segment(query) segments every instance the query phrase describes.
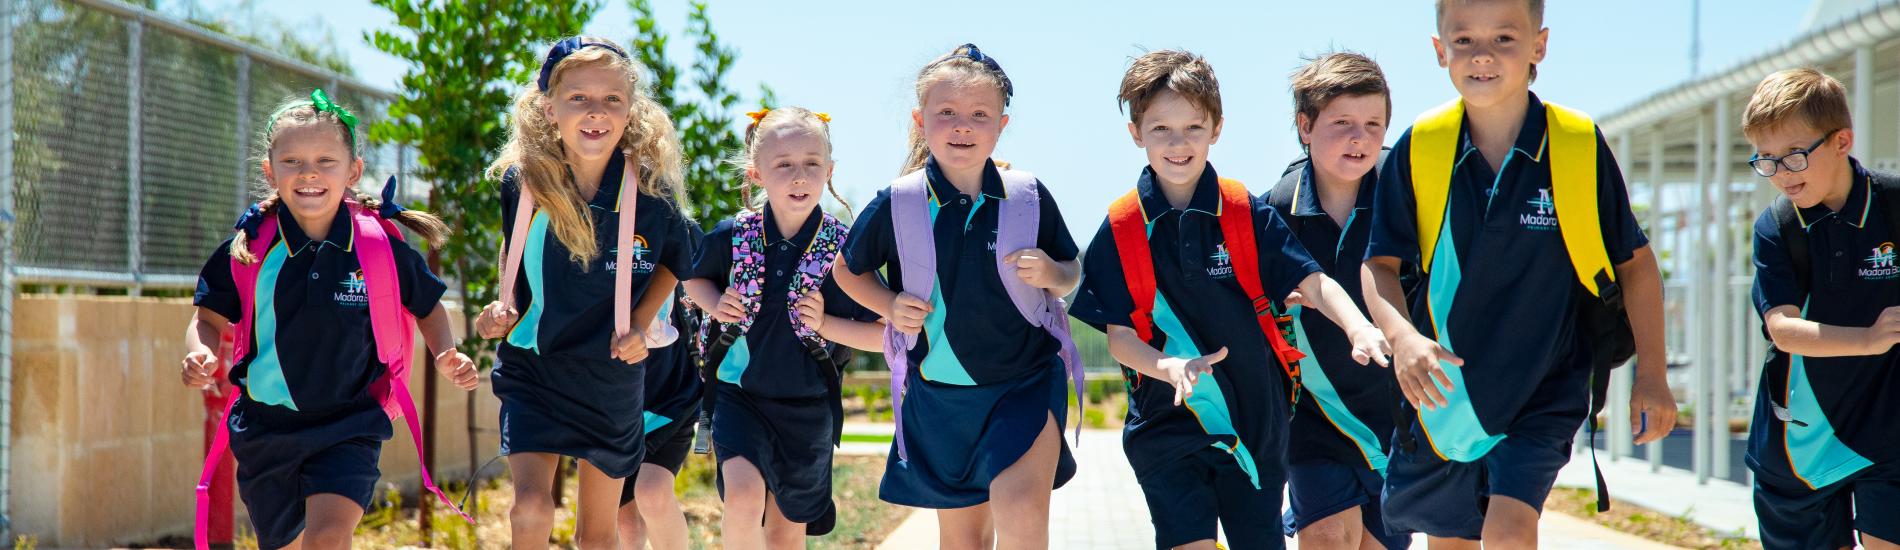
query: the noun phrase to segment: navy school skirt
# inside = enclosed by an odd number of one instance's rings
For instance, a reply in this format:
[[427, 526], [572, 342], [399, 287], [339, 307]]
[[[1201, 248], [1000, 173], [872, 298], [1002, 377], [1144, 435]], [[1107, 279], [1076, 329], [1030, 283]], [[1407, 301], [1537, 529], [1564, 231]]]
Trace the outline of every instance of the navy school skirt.
[[601, 361], [564, 357], [551, 358], [503, 347], [502, 359], [492, 374], [493, 389], [500, 402], [501, 453], [532, 452], [555, 454], [583, 459], [613, 478], [626, 478], [636, 473], [644, 455], [643, 387], [645, 367], [612, 360]]
[[1069, 380], [1058, 359], [1052, 358], [1049, 368], [1039, 369], [1017, 379], [989, 385], [963, 386], [934, 383], [912, 375], [902, 405], [908, 461], [900, 460], [894, 443], [880, 487], [880, 499], [894, 504], [931, 509], [963, 508], [988, 502], [990, 486], [997, 476], [1026, 454], [1052, 414], [1061, 446], [1053, 488], [1061, 488], [1075, 474], [1076, 465], [1065, 434]]

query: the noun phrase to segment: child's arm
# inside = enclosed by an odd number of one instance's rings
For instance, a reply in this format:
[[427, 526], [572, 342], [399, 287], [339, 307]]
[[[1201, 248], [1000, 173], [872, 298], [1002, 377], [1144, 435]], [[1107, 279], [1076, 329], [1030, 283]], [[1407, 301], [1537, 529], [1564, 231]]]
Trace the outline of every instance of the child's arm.
[[1662, 301], [1663, 295], [1660, 270], [1650, 248], [1645, 246], [1635, 250], [1631, 259], [1615, 267], [1625, 298], [1625, 307], [1635, 339], [1636, 349], [1636, 379], [1631, 394], [1632, 430], [1638, 434], [1634, 443], [1642, 444], [1661, 439], [1674, 428], [1677, 409], [1666, 379], [1666, 347], [1663, 337], [1665, 327]]
[[1298, 291], [1313, 308], [1319, 311], [1341, 328], [1353, 346], [1352, 358], [1360, 364], [1375, 363], [1382, 367], [1390, 367], [1387, 357], [1392, 351], [1384, 335], [1360, 313], [1355, 303], [1342, 287], [1323, 272], [1315, 271], [1303, 279], [1298, 287]]
[[815, 329], [822, 338], [853, 348], [866, 351], [879, 352], [883, 351], [883, 323], [862, 321], [826, 313], [824, 293], [820, 291], [813, 291], [800, 298], [795, 305], [798, 316], [806, 325]]
[[192, 322], [187, 326], [186, 338], [187, 354], [182, 363], [182, 378], [184, 385], [199, 388], [218, 396], [216, 373], [218, 368], [217, 348], [221, 346], [223, 329], [230, 324], [227, 318], [206, 307], [197, 307]]
[[450, 315], [439, 301], [429, 315], [418, 320], [418, 328], [423, 336], [425, 347], [429, 352], [433, 365], [441, 374], [459, 388], [466, 391], [474, 389], [479, 383], [479, 373], [474, 362], [458, 349], [453, 333]]
[[1107, 325], [1107, 333], [1110, 354], [1119, 362], [1146, 376], [1169, 383], [1175, 388], [1174, 404], [1181, 405], [1193, 392], [1193, 387], [1201, 374], [1210, 373], [1214, 364], [1224, 360], [1228, 349], [1224, 347], [1211, 354], [1192, 359], [1184, 359], [1170, 356], [1142, 341], [1135, 329], [1118, 325]]
[[1764, 314], [1764, 322], [1770, 337], [1777, 349], [1791, 354], [1814, 357], [1863, 356], [1885, 354], [1900, 338], [1900, 307], [1888, 307], [1869, 327], [1851, 327], [1826, 324], [1803, 319], [1799, 308], [1793, 305], [1783, 305], [1772, 308]]
[[1399, 275], [1400, 259], [1388, 256], [1367, 257], [1361, 272], [1366, 304], [1374, 322], [1384, 333], [1393, 350], [1394, 373], [1407, 400], [1416, 407], [1427, 409], [1448, 405], [1448, 401], [1432, 382], [1443, 385], [1447, 390], [1456, 390], [1451, 380], [1437, 362], [1444, 361], [1463, 366], [1463, 361], [1417, 331], [1404, 310], [1396, 305], [1405, 303]]
[[671, 299], [672, 293], [661, 289], [673, 289], [679, 282], [671, 270], [663, 264], [655, 269], [650, 278], [647, 287], [640, 300], [635, 306], [630, 319], [630, 328], [628, 333], [615, 336], [612, 353], [615, 358], [628, 363], [637, 363], [645, 359], [648, 351], [645, 344], [646, 329], [666, 300]]
[[920, 333], [924, 319], [933, 307], [929, 302], [908, 293], [899, 293], [891, 290], [871, 272], [860, 274], [852, 272], [847, 266], [841, 253], [833, 270], [833, 278], [841, 290], [854, 301], [881, 317], [891, 326], [904, 333], [914, 335]]

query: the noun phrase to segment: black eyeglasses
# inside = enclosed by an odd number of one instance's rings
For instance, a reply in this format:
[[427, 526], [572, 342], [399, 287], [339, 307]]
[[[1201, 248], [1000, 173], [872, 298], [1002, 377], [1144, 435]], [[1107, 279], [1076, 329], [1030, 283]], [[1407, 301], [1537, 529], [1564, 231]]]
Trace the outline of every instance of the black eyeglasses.
[[1809, 154], [1830, 138], [1841, 129], [1836, 129], [1826, 133], [1822, 137], [1806, 148], [1797, 150], [1780, 157], [1765, 156], [1758, 154], [1751, 156], [1748, 162], [1755, 172], [1762, 177], [1770, 177], [1782, 169], [1792, 173], [1802, 172], [1809, 167]]

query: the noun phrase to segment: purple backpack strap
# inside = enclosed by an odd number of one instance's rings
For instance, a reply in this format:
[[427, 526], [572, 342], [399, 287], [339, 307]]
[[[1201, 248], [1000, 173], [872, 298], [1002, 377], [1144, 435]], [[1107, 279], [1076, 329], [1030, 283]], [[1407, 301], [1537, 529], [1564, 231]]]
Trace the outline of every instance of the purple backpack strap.
[[[918, 170], [900, 177], [891, 184], [889, 204], [903, 292], [927, 301], [933, 293], [936, 268], [936, 253], [928, 202], [930, 198], [924, 171]], [[884, 333], [884, 354], [891, 371], [891, 390], [896, 431], [894, 444], [901, 460], [907, 460], [902, 413], [902, 400], [910, 366], [907, 352], [916, 346], [918, 335], [903, 334], [887, 324]]]
[[[1000, 206], [996, 248], [999, 276], [1015, 307], [1030, 324], [1044, 329], [1061, 344], [1059, 355], [1073, 384], [1079, 404], [1085, 394], [1082, 364], [1072, 337], [1064, 300], [1043, 289], [1031, 286], [1016, 275], [1016, 268], [1006, 263], [1007, 255], [1018, 250], [1036, 248], [1039, 235], [1040, 196], [1036, 177], [1027, 171], [1001, 170], [1006, 197]], [[1079, 420], [1074, 423], [1078, 445], [1081, 424]]]

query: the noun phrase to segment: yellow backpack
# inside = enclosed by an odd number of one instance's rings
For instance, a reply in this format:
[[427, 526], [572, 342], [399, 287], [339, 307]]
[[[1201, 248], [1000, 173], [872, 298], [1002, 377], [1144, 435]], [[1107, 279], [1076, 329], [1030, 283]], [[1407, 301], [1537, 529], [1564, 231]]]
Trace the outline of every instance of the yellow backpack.
[[[1545, 102], [1548, 148], [1546, 156], [1552, 179], [1552, 195], [1561, 234], [1577, 279], [1595, 300], [1581, 300], [1578, 306], [1583, 342], [1592, 353], [1592, 389], [1588, 425], [1594, 439], [1597, 414], [1604, 405], [1610, 370], [1625, 364], [1634, 354], [1634, 339], [1601, 230], [1599, 213], [1597, 139], [1593, 120], [1584, 112]], [[1454, 100], [1421, 114], [1412, 128], [1410, 158], [1422, 271], [1429, 276], [1436, 246], [1442, 228], [1464, 112], [1463, 100]], [[1608, 510], [1607, 487], [1598, 469], [1598, 511]]]

